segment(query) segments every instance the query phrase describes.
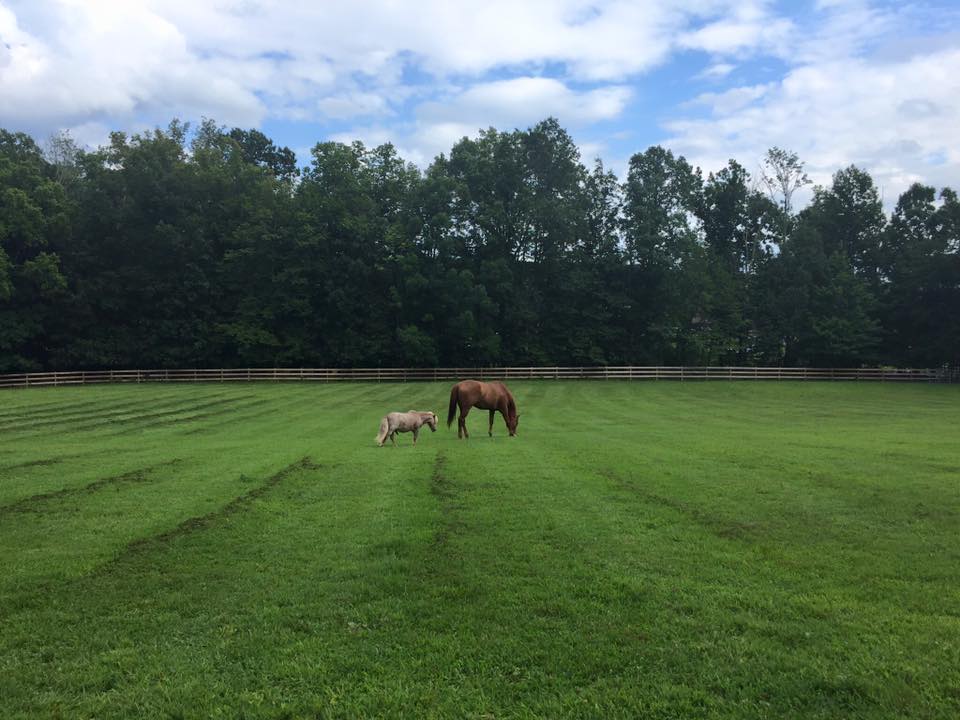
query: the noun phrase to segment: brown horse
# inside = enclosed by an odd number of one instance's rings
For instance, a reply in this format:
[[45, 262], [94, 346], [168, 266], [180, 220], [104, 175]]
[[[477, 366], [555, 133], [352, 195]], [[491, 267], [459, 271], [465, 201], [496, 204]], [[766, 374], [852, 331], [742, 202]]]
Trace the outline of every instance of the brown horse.
[[458, 438], [469, 437], [465, 421], [467, 415], [472, 407], [489, 410], [489, 433], [491, 438], [495, 413], [498, 410], [504, 418], [510, 436], [515, 436], [519, 417], [513, 396], [502, 382], [481, 382], [473, 380], [465, 380], [454, 385], [451, 390], [447, 424], [449, 428], [455, 416], [458, 405], [460, 412], [458, 423]]

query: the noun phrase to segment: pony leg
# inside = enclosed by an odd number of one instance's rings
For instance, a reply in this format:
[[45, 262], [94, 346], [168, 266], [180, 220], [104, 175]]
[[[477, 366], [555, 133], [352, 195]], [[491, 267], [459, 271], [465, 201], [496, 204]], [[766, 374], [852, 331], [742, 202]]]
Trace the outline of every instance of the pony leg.
[[489, 414], [489, 436], [492, 437], [493, 431], [492, 433], [495, 416], [495, 410], [490, 409]]
[[417, 442], [419, 432], [419, 428], [415, 428], [412, 430], [413, 438], [413, 445], [415, 446]]
[[398, 434], [396, 430], [395, 430], [391, 433], [390, 438], [392, 443], [395, 448], [397, 444], [396, 438]]

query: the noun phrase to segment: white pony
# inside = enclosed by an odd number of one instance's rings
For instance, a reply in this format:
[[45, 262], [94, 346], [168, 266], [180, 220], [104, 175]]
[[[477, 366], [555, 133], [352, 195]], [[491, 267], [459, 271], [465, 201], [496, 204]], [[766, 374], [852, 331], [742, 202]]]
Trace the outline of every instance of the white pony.
[[397, 412], [392, 412], [388, 414], [381, 420], [379, 432], [375, 439], [378, 445], [382, 447], [388, 437], [396, 447], [396, 436], [398, 432], [413, 432], [413, 445], [416, 445], [420, 428], [426, 423], [434, 433], [437, 428], [437, 415], [432, 412], [420, 412], [411, 410], [405, 413]]

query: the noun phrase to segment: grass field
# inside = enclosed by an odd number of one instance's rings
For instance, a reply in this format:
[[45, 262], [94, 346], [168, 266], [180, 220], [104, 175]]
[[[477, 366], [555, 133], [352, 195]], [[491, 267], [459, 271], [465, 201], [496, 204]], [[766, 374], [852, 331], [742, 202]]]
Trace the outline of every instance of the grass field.
[[470, 414], [471, 440], [457, 441], [456, 426], [382, 449], [372, 444], [380, 416], [388, 410], [431, 409], [445, 416], [449, 384], [240, 384], [111, 386], [0, 391], [0, 718], [543, 717], [960, 718], [960, 387], [928, 385], [539, 382], [514, 384], [521, 415], [518, 437], [509, 439], [499, 416], [493, 440], [486, 436], [486, 413]]

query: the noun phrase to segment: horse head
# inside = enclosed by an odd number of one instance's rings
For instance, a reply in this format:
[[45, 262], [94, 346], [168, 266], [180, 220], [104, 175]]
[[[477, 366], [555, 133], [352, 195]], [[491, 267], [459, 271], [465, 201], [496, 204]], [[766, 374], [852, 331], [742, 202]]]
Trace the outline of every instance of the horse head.
[[508, 429], [510, 437], [516, 436], [519, 418], [519, 413], [515, 413], [510, 417], [507, 418], [506, 422]]

